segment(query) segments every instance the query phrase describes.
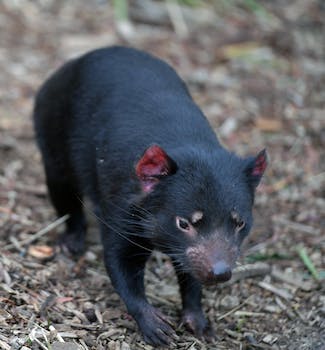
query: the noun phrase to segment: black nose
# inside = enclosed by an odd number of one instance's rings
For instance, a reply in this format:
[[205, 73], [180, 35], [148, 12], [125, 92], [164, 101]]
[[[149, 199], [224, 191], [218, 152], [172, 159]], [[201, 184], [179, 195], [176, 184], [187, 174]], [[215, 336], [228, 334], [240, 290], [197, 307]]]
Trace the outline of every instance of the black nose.
[[218, 261], [213, 267], [214, 279], [218, 282], [225, 282], [231, 279], [232, 274], [231, 270], [228, 264], [224, 261]]

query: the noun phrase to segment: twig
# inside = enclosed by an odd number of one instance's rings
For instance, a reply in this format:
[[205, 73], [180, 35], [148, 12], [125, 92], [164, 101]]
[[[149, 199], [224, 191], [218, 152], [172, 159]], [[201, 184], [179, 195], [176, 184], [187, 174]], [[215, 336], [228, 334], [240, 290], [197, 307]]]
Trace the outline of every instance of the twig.
[[59, 342], [63, 342], [63, 343], [65, 342], [61, 335], [55, 328], [53, 325], [50, 325], [49, 328], [49, 330], [52, 336], [57, 338]]
[[153, 294], [148, 291], [146, 294], [148, 297], [164, 305], [174, 306], [172, 305], [175, 305], [171, 302], [165, 299]]
[[65, 306], [65, 310], [73, 314], [77, 317], [82, 321], [84, 322], [88, 322], [88, 320], [85, 315], [81, 312], [77, 310], [66, 307]]
[[250, 277], [259, 276], [264, 276], [270, 273], [271, 271], [271, 266], [268, 264], [260, 262], [257, 262], [257, 263], [238, 266], [234, 269], [232, 279], [228, 282], [221, 285], [224, 286], [230, 285], [234, 283], [239, 280], [245, 279]]
[[99, 306], [95, 306], [95, 314], [97, 319], [100, 324], [103, 324], [103, 318], [101, 313], [98, 307]]
[[128, 15], [128, 1], [126, 0], [114, 0], [113, 3], [116, 28], [118, 32], [124, 39], [129, 41], [133, 38], [134, 34], [134, 29]]
[[8, 285], [10, 285], [12, 281], [10, 276], [4, 265], [3, 265], [1, 261], [0, 262], [0, 281], [2, 281], [2, 280]]
[[86, 272], [93, 276], [99, 277], [105, 280], [106, 281], [110, 282], [110, 279], [107, 274], [104, 274], [89, 268], [88, 269], [87, 267]]
[[283, 303], [281, 299], [279, 297], [275, 297], [275, 300], [277, 304], [280, 308], [282, 310], [286, 313], [289, 319], [293, 320], [295, 319], [295, 315], [292, 311], [290, 305], [289, 307]]
[[292, 276], [287, 273], [285, 273], [276, 269], [273, 269], [271, 275], [274, 278], [286, 283], [290, 284], [299, 288], [305, 291], [310, 291], [312, 288], [312, 281], [304, 281], [300, 279], [292, 277]]
[[[37, 330], [36, 326], [31, 332], [30, 331], [29, 337], [32, 342], [35, 341], [42, 349], [47, 350], [48, 350], [48, 346], [47, 348], [38, 338], [36, 334]], [[47, 338], [41, 327], [42, 335], [46, 342], [47, 342]]]
[[230, 315], [234, 313], [246, 304], [251, 297], [251, 296], [249, 297], [243, 302], [239, 305], [235, 307], [231, 310], [224, 314], [218, 317], [217, 320], [219, 321]]
[[[52, 230], [53, 229], [62, 224], [69, 218], [69, 214], [67, 214], [63, 216], [54, 221], [44, 228], [34, 234], [33, 236], [19, 242], [16, 242], [21, 245], [19, 246], [27, 245], [35, 241]], [[10, 249], [15, 247], [15, 245], [14, 244], [10, 244], [6, 246], [5, 245], [4, 249]]]
[[234, 315], [240, 317], [265, 317], [266, 314], [264, 313], [257, 312], [243, 311], [237, 310], [239, 311], [235, 311]]
[[294, 222], [284, 218], [278, 217], [277, 217], [273, 219], [273, 220], [275, 224], [281, 224], [285, 226], [286, 226], [294, 231], [299, 231], [303, 233], [314, 235], [316, 235], [320, 234], [321, 231], [320, 228], [315, 228], [311, 226], [305, 225], [300, 223]]
[[0, 349], [9, 350], [11, 349], [10, 345], [1, 340], [0, 341]]
[[46, 195], [46, 187], [44, 186], [38, 186], [28, 185], [21, 183], [17, 182], [15, 185], [15, 190], [38, 196], [42, 196]]
[[[60, 332], [60, 336], [63, 338], [75, 339], [79, 339], [80, 338], [80, 334], [76, 334], [72, 332]], [[79, 330], [78, 332], [80, 332]]]
[[83, 329], [91, 331], [93, 331], [101, 329], [101, 325], [89, 325], [76, 323], [70, 322], [66, 322], [66, 324], [74, 328]]
[[260, 287], [269, 291], [287, 300], [289, 300], [293, 298], [293, 295], [290, 293], [282, 289], [279, 289], [272, 285], [266, 282], [262, 282], [264, 281], [257, 283]]
[[174, 28], [176, 33], [180, 38], [184, 38], [188, 37], [188, 29], [186, 24], [180, 7], [177, 1], [175, 0], [166, 0], [166, 5], [169, 16]]
[[309, 176], [304, 180], [307, 182], [312, 182], [317, 181], [321, 183], [321, 182], [325, 181], [325, 172], [320, 173], [315, 175], [311, 175]]
[[89, 349], [84, 340], [83, 339], [79, 339], [80, 344], [82, 345], [85, 350], [89, 350]]
[[9, 239], [11, 243], [17, 250], [18, 252], [19, 250], [20, 254], [24, 255], [26, 253], [26, 249], [23, 248], [20, 243], [16, 238], [17, 237], [11, 236], [10, 235]]
[[97, 345], [98, 343], [101, 339], [106, 339], [112, 337], [112, 336], [117, 334], [121, 334], [123, 332], [119, 329], [115, 328], [114, 329], [110, 329], [107, 331], [102, 333], [97, 337], [96, 341]]

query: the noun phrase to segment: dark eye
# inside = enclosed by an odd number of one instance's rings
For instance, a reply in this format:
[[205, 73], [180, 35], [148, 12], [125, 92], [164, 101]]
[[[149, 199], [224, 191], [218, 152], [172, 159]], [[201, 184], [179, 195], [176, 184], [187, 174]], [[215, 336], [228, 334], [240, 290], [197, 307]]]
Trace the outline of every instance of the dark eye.
[[236, 226], [236, 230], [238, 231], [242, 230], [245, 226], [245, 221], [241, 219], [238, 213], [234, 211], [233, 212], [232, 210], [231, 215], [232, 220]]
[[188, 231], [189, 229], [190, 231], [190, 225], [188, 221], [188, 220], [185, 219], [180, 217], [176, 217], [176, 224], [179, 229]]

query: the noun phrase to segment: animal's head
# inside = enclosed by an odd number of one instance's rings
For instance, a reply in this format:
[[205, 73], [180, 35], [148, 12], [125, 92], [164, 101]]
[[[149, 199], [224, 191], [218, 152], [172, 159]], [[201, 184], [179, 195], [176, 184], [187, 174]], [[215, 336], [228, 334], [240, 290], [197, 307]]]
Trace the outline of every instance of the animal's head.
[[241, 243], [248, 234], [252, 225], [252, 210], [255, 189], [259, 183], [267, 165], [267, 159], [265, 150], [261, 151], [256, 157], [242, 159], [224, 150], [219, 150], [210, 154], [206, 152], [199, 153], [194, 150], [174, 154], [174, 159], [170, 156], [159, 146], [153, 145], [146, 150], [136, 165], [136, 173], [141, 185], [144, 196], [143, 204], [152, 215], [154, 228], [152, 232], [152, 241], [156, 247], [171, 256], [180, 268], [191, 273], [200, 281], [207, 284], [229, 280], [238, 255]]

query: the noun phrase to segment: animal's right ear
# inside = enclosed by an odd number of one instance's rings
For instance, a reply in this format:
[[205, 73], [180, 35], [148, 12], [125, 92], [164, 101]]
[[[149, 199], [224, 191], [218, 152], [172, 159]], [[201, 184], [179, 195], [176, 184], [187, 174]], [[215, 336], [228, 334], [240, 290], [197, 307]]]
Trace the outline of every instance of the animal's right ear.
[[267, 154], [265, 149], [263, 149], [263, 150], [259, 152], [257, 156], [251, 159], [248, 165], [245, 170], [249, 180], [250, 184], [255, 188], [256, 188], [260, 181], [262, 177], [267, 166]]
[[143, 191], [147, 193], [151, 192], [155, 186], [163, 177], [175, 174], [177, 170], [177, 166], [173, 159], [169, 157], [167, 153], [163, 149], [157, 145], [152, 145], [145, 151], [141, 158], [138, 162], [136, 166], [136, 174], [140, 181], [142, 186]]

